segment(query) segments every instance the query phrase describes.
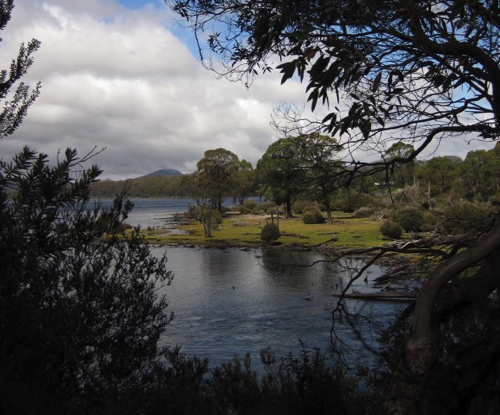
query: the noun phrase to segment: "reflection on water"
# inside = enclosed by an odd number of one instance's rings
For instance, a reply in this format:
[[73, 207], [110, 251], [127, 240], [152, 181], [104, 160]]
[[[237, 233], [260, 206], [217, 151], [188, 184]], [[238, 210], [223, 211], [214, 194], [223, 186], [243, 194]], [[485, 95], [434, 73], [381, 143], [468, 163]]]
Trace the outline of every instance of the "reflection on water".
[[[330, 346], [331, 312], [336, 300], [331, 293], [338, 294], [349, 279], [349, 267], [359, 266], [358, 261], [345, 262], [342, 266], [320, 263], [313, 267], [304, 267], [316, 261], [321, 261], [324, 257], [308, 252], [299, 252], [272, 250], [254, 250], [244, 251], [236, 249], [224, 250], [212, 249], [168, 248], [168, 268], [175, 272], [175, 277], [171, 286], [166, 288], [170, 302], [170, 310], [177, 316], [168, 327], [161, 340], [164, 345], [182, 345], [183, 352], [209, 358], [214, 366], [229, 360], [235, 355], [242, 356], [247, 352], [251, 352], [254, 367], [259, 367], [259, 351], [269, 346], [280, 355], [298, 351], [301, 340], [310, 348], [317, 347], [325, 350]], [[126, 221], [134, 226], [162, 228], [168, 227], [168, 222], [174, 213], [186, 211], [195, 201], [188, 199], [133, 199], [134, 209]], [[378, 320], [385, 321], [394, 313], [394, 303], [369, 303], [351, 300], [345, 303], [350, 312], [372, 311]], [[370, 356], [351, 328], [337, 326], [337, 333], [356, 351], [353, 360], [357, 363]], [[359, 291], [372, 291], [370, 281], [380, 275], [380, 269], [373, 267], [350, 288]], [[355, 324], [366, 340], [374, 342], [372, 336], [376, 335], [364, 321], [360, 320]], [[154, 249], [159, 255], [163, 254], [165, 247]], [[104, 206], [112, 203], [111, 199], [103, 199]], [[296, 264], [292, 267], [283, 267], [284, 264]], [[313, 300], [304, 300], [310, 294]], [[363, 282], [366, 275], [367, 283]]]
[[[172, 285], [166, 288], [170, 302], [169, 308], [177, 316], [168, 327], [161, 340], [164, 345], [182, 345], [182, 351], [188, 354], [209, 357], [213, 366], [229, 360], [235, 355], [242, 356], [247, 352], [252, 353], [252, 360], [258, 368], [259, 351], [269, 346], [281, 355], [298, 350], [299, 341], [303, 341], [307, 346], [328, 349], [330, 342], [331, 316], [330, 312], [335, 300], [331, 293], [345, 284], [345, 271], [337, 266], [320, 263], [313, 267], [283, 267], [283, 263], [305, 265], [322, 260], [321, 256], [308, 252], [296, 252], [273, 250], [225, 250], [213, 249], [167, 248], [168, 268], [176, 273]], [[363, 347], [351, 329], [343, 328], [341, 332], [343, 339], [358, 350], [359, 357], [366, 356]], [[393, 306], [385, 304], [375, 304], [377, 316], [387, 319], [393, 312]], [[353, 288], [366, 291], [369, 286], [361, 280]], [[377, 277], [381, 271], [375, 267], [368, 275], [369, 280]], [[353, 310], [365, 305], [365, 303], [351, 301], [349, 307]], [[163, 253], [165, 248], [153, 248], [159, 254]], [[309, 294], [313, 297], [311, 301], [304, 300]]]

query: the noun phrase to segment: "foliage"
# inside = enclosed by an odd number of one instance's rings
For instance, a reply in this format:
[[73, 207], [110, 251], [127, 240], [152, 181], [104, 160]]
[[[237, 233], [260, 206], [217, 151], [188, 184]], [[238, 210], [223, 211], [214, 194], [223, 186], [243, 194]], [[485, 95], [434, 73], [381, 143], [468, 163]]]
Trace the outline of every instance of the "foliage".
[[305, 179], [306, 187], [305, 186], [304, 194], [316, 201], [323, 203], [326, 209], [328, 222], [332, 224], [332, 217], [330, 205], [331, 198], [333, 193], [337, 188], [341, 187], [341, 183], [333, 179], [342, 166], [342, 162], [338, 160], [338, 154], [342, 149], [335, 139], [329, 136], [312, 133], [314, 134], [301, 135], [296, 138], [297, 156], [303, 160], [303, 167], [307, 171]]
[[491, 197], [499, 190], [500, 178], [500, 148], [498, 145], [491, 151], [482, 150], [470, 151], [461, 166], [461, 180], [465, 194], [464, 196], [469, 200], [487, 201]]
[[247, 199], [249, 200], [245, 200], [243, 204], [241, 204], [235, 208], [242, 214], [247, 214], [252, 213], [253, 210], [257, 207], [258, 203], [253, 199]]
[[256, 206], [253, 208], [251, 213], [255, 215], [262, 215], [272, 211], [272, 210], [276, 211], [277, 206], [276, 203], [272, 202], [263, 202], [265, 203], [260, 203]]
[[[172, 317], [166, 313], [167, 300], [158, 290], [171, 282], [172, 275], [166, 268], [166, 256], [156, 259], [135, 231], [124, 241], [116, 232], [132, 208], [132, 204], [119, 195], [110, 207], [97, 206], [92, 210], [87, 210], [90, 183], [96, 180], [101, 172], [96, 166], [81, 171], [81, 166], [89, 157], [78, 158], [75, 150], [67, 150], [56, 163], [50, 164], [47, 156], [25, 148], [10, 164], [2, 166], [0, 174], [0, 313], [0, 386], [3, 392], [2, 413], [133, 413], [157, 364], [157, 341]], [[7, 198], [9, 190], [15, 190], [11, 201]]]
[[243, 159], [244, 160], [239, 161], [239, 165], [234, 173], [232, 177], [232, 182], [231, 195], [234, 201], [239, 203], [240, 205], [244, 203], [246, 197], [250, 195], [251, 190], [254, 186], [255, 180], [255, 172], [251, 164], [247, 161]]
[[399, 141], [390, 146], [390, 148], [385, 153], [383, 158], [389, 162], [395, 160], [391, 168], [388, 173], [388, 182], [398, 188], [403, 188], [411, 183], [414, 177], [415, 165], [414, 160], [408, 161], [404, 163], [396, 160], [403, 160], [409, 157], [415, 150], [414, 146], [403, 141]]
[[405, 207], [395, 212], [393, 216], [393, 221], [397, 223], [407, 232], [419, 232], [423, 230], [424, 225], [425, 221], [423, 213], [421, 209], [416, 207]]
[[302, 160], [297, 155], [297, 148], [295, 138], [282, 138], [271, 144], [257, 164], [257, 175], [259, 182], [269, 187], [272, 194], [272, 198], [278, 205], [285, 204], [287, 218], [292, 217], [292, 211], [291, 207], [293, 199], [299, 195], [303, 189], [304, 184], [303, 181], [305, 173], [302, 167]]
[[127, 189], [127, 196], [135, 198], [140, 198], [181, 197], [189, 197], [188, 189], [184, 185], [184, 175], [177, 175], [175, 176], [155, 176], [132, 179], [113, 181], [108, 179], [92, 183], [91, 188], [91, 196], [95, 198], [111, 198], [123, 191], [123, 189]]
[[[198, 191], [203, 198], [208, 198], [213, 208], [217, 208], [222, 213], [222, 203], [224, 199], [232, 193], [233, 184], [240, 167], [240, 162], [237, 156], [228, 150], [219, 147], [219, 149], [209, 150], [205, 151], [204, 156], [197, 164], [197, 174], [199, 177], [200, 183], [198, 187]], [[246, 161], [244, 164], [245, 169], [249, 168], [251, 171], [251, 164], [248, 168]], [[192, 197], [199, 199], [199, 195], [195, 193]]]
[[373, 208], [369, 207], [362, 207], [353, 212], [353, 217], [356, 218], [365, 218], [374, 215], [375, 211]]
[[292, 203], [292, 211], [297, 214], [301, 214], [300, 215], [304, 212], [304, 210], [312, 205], [311, 201], [303, 200], [297, 200]]
[[313, 224], [324, 223], [325, 219], [319, 209], [315, 207], [310, 207], [303, 211], [302, 219], [305, 224]]
[[495, 210], [490, 205], [483, 203], [477, 203], [463, 202], [458, 204], [447, 207], [444, 211], [440, 226], [440, 231], [446, 234], [454, 234], [475, 233], [482, 232], [490, 226], [493, 218]]
[[261, 238], [263, 242], [267, 243], [271, 243], [279, 239], [281, 235], [280, 230], [277, 224], [273, 223], [266, 223], [262, 229], [261, 234]]
[[[23, 82], [19, 82], [27, 72], [33, 63], [33, 54], [40, 48], [40, 41], [33, 39], [26, 44], [21, 44], [17, 57], [11, 61], [10, 70], [0, 70], [0, 100], [3, 104], [3, 108], [0, 112], [0, 139], [12, 134], [19, 126], [27, 113], [28, 109], [38, 97], [40, 92], [41, 85], [39, 82], [30, 92], [30, 87]], [[2, 0], [0, 3], [0, 30], [4, 30], [11, 17], [11, 14], [14, 7], [14, 0]], [[13, 92], [12, 89], [17, 83], [17, 86]]]
[[[376, 413], [377, 407], [371, 408], [365, 394], [356, 389], [356, 382], [351, 378], [347, 377], [339, 366], [319, 350], [308, 350], [303, 346], [299, 355], [290, 354], [279, 358], [268, 349], [261, 350], [261, 360], [265, 367], [265, 375], [259, 376], [252, 368], [252, 363], [249, 353], [242, 358], [238, 357], [208, 370], [208, 361], [194, 357], [189, 357], [181, 354], [179, 348], [167, 349], [165, 355], [169, 363], [163, 371], [158, 373], [161, 387], [152, 402], [157, 411], [167, 408], [170, 414], [225, 414], [229, 413], [242, 414], [257, 414], [292, 415], [344, 413], [348, 415]], [[152, 413], [156, 413], [153, 408], [151, 404]]]
[[431, 192], [430, 196], [443, 193], [450, 190], [452, 184], [457, 175], [460, 164], [449, 157], [443, 156], [445, 157], [435, 157], [427, 161], [424, 165], [417, 169], [417, 175], [428, 183]]
[[403, 228], [399, 224], [390, 220], [388, 220], [382, 224], [380, 228], [380, 232], [385, 236], [392, 239], [398, 239], [402, 236]]
[[334, 195], [331, 205], [332, 210], [336, 210], [351, 213], [355, 211], [360, 208], [370, 206], [373, 204], [373, 199], [370, 195], [364, 194], [360, 194], [352, 192], [347, 189], [339, 189]]

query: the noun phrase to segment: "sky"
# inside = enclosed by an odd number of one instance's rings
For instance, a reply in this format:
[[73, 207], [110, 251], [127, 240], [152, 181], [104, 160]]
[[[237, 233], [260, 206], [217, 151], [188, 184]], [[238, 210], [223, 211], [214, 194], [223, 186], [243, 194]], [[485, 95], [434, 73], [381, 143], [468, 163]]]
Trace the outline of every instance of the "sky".
[[[35, 62], [22, 81], [34, 86], [39, 80], [42, 85], [40, 96], [30, 109], [22, 125], [14, 134], [0, 141], [0, 158], [6, 162], [26, 145], [55, 158], [58, 151], [69, 147], [77, 149], [81, 156], [95, 148], [107, 148], [92, 160], [103, 169], [102, 178], [117, 180], [136, 177], [164, 168], [176, 169], [184, 173], [193, 172], [206, 150], [223, 147], [255, 165], [272, 142], [279, 137], [270, 125], [272, 110], [282, 102], [294, 102], [299, 108], [305, 105], [305, 85], [293, 79], [281, 86], [278, 71], [258, 77], [248, 89], [241, 83], [218, 79], [199, 62], [193, 37], [189, 30], [181, 28], [177, 19], [161, 0], [16, 0], [11, 20], [1, 35], [0, 52], [0, 68], [7, 68], [22, 43], [34, 38], [41, 40], [41, 48], [35, 55]], [[456, 155], [464, 158], [467, 152], [479, 145], [441, 145], [440, 153]]]

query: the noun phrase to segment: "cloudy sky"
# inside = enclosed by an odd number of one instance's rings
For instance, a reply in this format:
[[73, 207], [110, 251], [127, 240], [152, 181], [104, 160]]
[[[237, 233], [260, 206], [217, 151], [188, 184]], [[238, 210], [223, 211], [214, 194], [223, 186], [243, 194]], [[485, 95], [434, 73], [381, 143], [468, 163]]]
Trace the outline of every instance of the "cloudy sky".
[[[120, 179], [139, 176], [163, 168], [171, 168], [186, 172], [194, 171], [198, 161], [206, 150], [222, 147], [255, 164], [276, 137], [276, 133], [270, 126], [272, 110], [281, 102], [295, 102], [299, 107], [303, 106], [305, 85], [292, 81], [281, 86], [279, 73], [258, 77], [249, 90], [242, 84], [216, 79], [214, 74], [204, 69], [198, 60], [191, 33], [181, 28], [162, 0], [17, 0], [11, 20], [3, 32], [0, 47], [0, 67], [7, 68], [22, 42], [35, 38], [43, 42], [35, 57], [35, 62], [24, 80], [32, 85], [41, 80], [42, 86], [41, 95], [31, 108], [25, 121], [15, 134], [0, 141], [0, 158], [7, 161], [26, 144], [53, 157], [60, 148], [73, 147], [83, 154], [95, 147], [107, 149], [93, 160], [104, 169], [103, 178]], [[473, 146], [455, 146], [449, 148], [443, 147], [440, 152], [464, 157]]]

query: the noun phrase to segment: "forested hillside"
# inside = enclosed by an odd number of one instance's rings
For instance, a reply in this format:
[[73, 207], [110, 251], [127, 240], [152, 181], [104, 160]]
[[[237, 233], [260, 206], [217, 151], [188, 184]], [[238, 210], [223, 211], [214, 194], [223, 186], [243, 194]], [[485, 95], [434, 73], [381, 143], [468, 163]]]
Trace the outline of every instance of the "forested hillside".
[[135, 179], [130, 179], [118, 181], [106, 180], [93, 183], [91, 187], [91, 197], [102, 198], [113, 197], [126, 188], [128, 197], [143, 197], [158, 198], [181, 197], [188, 197], [189, 195], [182, 184], [183, 175], [177, 175], [173, 176], [146, 176]]

